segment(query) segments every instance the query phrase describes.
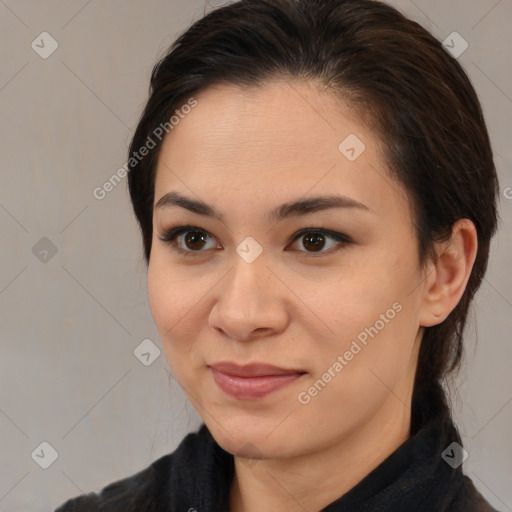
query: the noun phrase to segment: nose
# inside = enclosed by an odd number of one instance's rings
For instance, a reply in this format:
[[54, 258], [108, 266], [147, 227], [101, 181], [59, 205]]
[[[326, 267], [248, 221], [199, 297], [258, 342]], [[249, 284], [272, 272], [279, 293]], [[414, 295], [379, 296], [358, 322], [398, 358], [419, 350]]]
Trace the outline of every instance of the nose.
[[222, 281], [218, 289], [218, 296], [210, 312], [209, 321], [210, 327], [233, 339], [241, 341], [248, 341], [277, 334], [285, 330], [289, 322], [289, 312], [287, 308], [288, 303], [286, 293], [287, 289], [268, 266], [266, 261], [261, 257], [249, 264], [240, 258]]

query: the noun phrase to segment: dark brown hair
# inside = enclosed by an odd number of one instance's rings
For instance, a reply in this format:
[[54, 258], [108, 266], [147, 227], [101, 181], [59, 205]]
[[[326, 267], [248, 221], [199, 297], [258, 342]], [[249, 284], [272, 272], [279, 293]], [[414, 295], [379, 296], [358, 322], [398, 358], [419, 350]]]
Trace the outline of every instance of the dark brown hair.
[[[144, 145], [157, 127], [167, 123], [174, 112], [192, 96], [213, 85], [224, 83], [255, 87], [273, 79], [298, 79], [312, 81], [336, 93], [357, 111], [382, 142], [390, 176], [403, 186], [413, 207], [420, 261], [424, 264], [434, 257], [434, 243], [449, 236], [457, 219], [468, 218], [475, 224], [478, 234], [477, 257], [463, 297], [445, 321], [424, 331], [413, 393], [411, 428], [412, 435], [431, 418], [440, 414], [447, 420], [451, 415], [442, 383], [444, 378], [459, 367], [463, 349], [463, 334], [469, 307], [486, 271], [490, 242], [497, 226], [496, 200], [498, 184], [490, 142], [479, 101], [469, 79], [460, 65], [429, 32], [385, 3], [372, 0], [241, 0], [213, 11], [198, 21], [179, 38], [153, 69], [149, 97], [129, 149], [131, 156]], [[141, 229], [146, 263], [150, 259], [156, 162], [161, 141], [146, 157], [130, 165], [128, 180], [132, 204]]]

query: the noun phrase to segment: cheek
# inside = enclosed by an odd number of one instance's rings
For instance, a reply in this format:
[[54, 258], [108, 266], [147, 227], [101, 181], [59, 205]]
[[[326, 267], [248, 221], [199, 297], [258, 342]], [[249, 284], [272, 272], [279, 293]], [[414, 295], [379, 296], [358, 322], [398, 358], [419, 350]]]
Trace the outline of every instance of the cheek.
[[204, 303], [208, 290], [214, 285], [206, 279], [201, 279], [191, 273], [186, 274], [176, 266], [172, 266], [155, 251], [150, 260], [147, 276], [147, 285], [149, 306], [169, 365], [174, 374], [179, 378], [184, 371], [191, 368], [197, 363], [199, 331], [203, 327], [199, 318], [205, 319]]
[[183, 282], [178, 279], [174, 279], [170, 272], [158, 264], [158, 259], [152, 255], [148, 269], [147, 285], [149, 305], [154, 322], [157, 328], [164, 353], [170, 369], [179, 382], [183, 382], [187, 376], [180, 373], [188, 366], [182, 362], [186, 356], [184, 352], [187, 348], [184, 343], [180, 343], [182, 325], [180, 321], [186, 314], [186, 309], [190, 309], [184, 302], [188, 296]]
[[[333, 279], [328, 279], [324, 282], [319, 281], [317, 290], [309, 303], [323, 322], [331, 331], [328, 337], [336, 343], [340, 340], [348, 341], [356, 338], [361, 333], [364, 342], [364, 333], [377, 323], [377, 329], [381, 332], [389, 331], [391, 325], [400, 322], [399, 316], [404, 316], [403, 312], [397, 314], [396, 310], [410, 302], [412, 296], [407, 296], [412, 288], [413, 277], [409, 273], [407, 267], [403, 266], [396, 270], [391, 266], [381, 265], [371, 269], [368, 267], [345, 274], [333, 283]], [[411, 307], [406, 308], [410, 311]]]
[[[348, 273], [333, 285], [325, 283], [322, 287], [327, 294], [317, 296], [316, 309], [331, 329], [331, 335], [318, 347], [319, 363], [314, 369], [321, 374], [327, 371], [337, 361], [337, 357], [347, 355], [347, 364], [339, 375], [344, 377], [337, 380], [338, 385], [361, 390], [361, 386], [385, 388], [384, 384], [379, 383], [379, 377], [391, 388], [409, 369], [415, 338], [418, 332], [419, 288], [416, 281], [420, 278], [413, 259], [390, 257], [382, 257], [379, 264], [361, 266], [360, 272]], [[410, 293], [416, 288], [418, 292]]]
[[172, 338], [174, 334], [182, 328], [180, 320], [184, 318], [190, 313], [194, 303], [193, 299], [194, 295], [191, 289], [190, 280], [185, 280], [179, 276], [176, 270], [160, 262], [157, 255], [150, 260], [148, 268], [147, 287], [149, 304], [152, 316], [160, 334], [162, 342], [165, 344], [169, 338]]
[[165, 328], [169, 329], [172, 325], [172, 318], [174, 310], [173, 297], [171, 294], [167, 277], [161, 270], [156, 257], [152, 255], [148, 266], [147, 281], [148, 299], [151, 312], [155, 323], [160, 332]]
[[330, 348], [325, 347], [315, 373], [302, 391], [315, 397], [311, 402], [309, 413], [313, 410], [324, 416], [327, 422], [329, 417], [334, 423], [341, 417], [351, 417], [353, 422], [357, 423], [378, 410], [386, 400], [397, 400], [406, 404], [407, 397], [402, 383], [406, 382], [407, 376], [415, 363], [413, 356], [416, 329], [414, 321], [414, 310], [408, 305], [401, 304], [403, 309], [396, 307], [391, 314], [386, 315], [387, 307], [380, 311], [388, 321], [373, 318], [366, 323], [350, 326], [352, 333], [340, 336]]

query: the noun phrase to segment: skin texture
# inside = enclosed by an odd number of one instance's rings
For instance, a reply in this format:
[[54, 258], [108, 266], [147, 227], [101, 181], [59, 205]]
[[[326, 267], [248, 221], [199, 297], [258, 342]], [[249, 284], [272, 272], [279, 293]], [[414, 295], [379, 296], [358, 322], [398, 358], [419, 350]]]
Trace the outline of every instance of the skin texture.
[[[171, 370], [218, 443], [235, 456], [235, 476], [231, 490], [231, 512], [319, 510], [347, 492], [409, 437], [410, 405], [422, 327], [441, 323], [462, 297], [476, 254], [476, 230], [469, 220], [458, 221], [451, 240], [438, 246], [438, 261], [420, 269], [411, 209], [405, 192], [386, 172], [379, 141], [338, 98], [306, 82], [271, 81], [256, 89], [224, 85], [211, 88], [196, 96], [198, 104], [165, 139], [158, 161], [154, 203], [170, 191], [213, 205], [223, 216], [223, 221], [194, 213], [178, 206], [154, 208], [152, 250], [148, 270], [148, 294], [151, 309]], [[225, 394], [214, 382], [209, 364], [228, 360], [243, 364], [262, 362], [307, 373], [291, 384], [257, 400], [239, 400]], [[336, 192], [365, 204], [369, 209], [337, 208], [271, 222], [265, 213], [284, 203]], [[339, 372], [305, 404], [298, 400], [299, 393], [306, 392], [343, 356], [362, 331], [376, 325], [378, 330]], [[205, 242], [185, 245], [186, 233], [174, 241], [192, 256], [181, 255], [172, 245], [159, 239], [168, 229], [189, 224], [207, 232]], [[294, 233], [305, 228], [323, 228], [342, 233], [353, 242], [345, 245], [320, 235], [321, 251], [315, 251], [303, 236], [291, 242]], [[349, 134], [356, 134], [367, 148], [352, 162], [337, 148]], [[250, 264], [235, 250], [250, 235], [264, 251]]]

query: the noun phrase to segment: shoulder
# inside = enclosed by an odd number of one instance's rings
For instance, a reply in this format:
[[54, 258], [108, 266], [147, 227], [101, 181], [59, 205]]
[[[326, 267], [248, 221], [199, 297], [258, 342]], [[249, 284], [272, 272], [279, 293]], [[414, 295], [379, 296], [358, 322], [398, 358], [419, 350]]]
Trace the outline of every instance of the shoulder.
[[153, 510], [155, 497], [159, 496], [159, 491], [165, 492], [165, 483], [173, 465], [173, 454], [168, 454], [154, 462], [148, 467], [129, 477], [114, 482], [107, 485], [98, 493], [84, 494], [67, 501], [54, 512], [82, 512], [134, 510]]
[[452, 503], [452, 510], [455, 512], [499, 512], [491, 506], [476, 488], [472, 480], [468, 476], [464, 475], [462, 484]]
[[161, 510], [165, 503], [168, 507], [173, 498], [173, 474], [184, 473], [189, 475], [193, 474], [193, 467], [189, 467], [197, 460], [204, 460], [204, 455], [213, 441], [204, 424], [203, 424], [198, 431], [187, 435], [173, 453], [162, 456], [146, 468], [129, 477], [111, 483], [103, 488], [100, 492], [86, 494], [70, 499], [53, 512], [91, 512], [100, 511], [105, 512], [154, 511]]

